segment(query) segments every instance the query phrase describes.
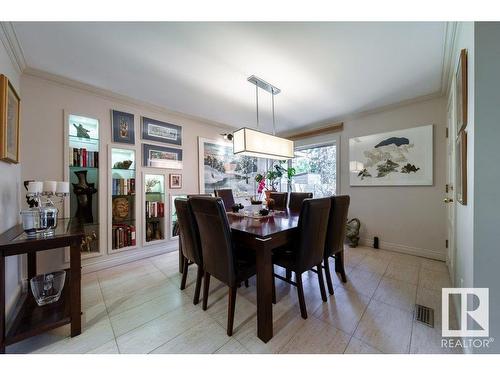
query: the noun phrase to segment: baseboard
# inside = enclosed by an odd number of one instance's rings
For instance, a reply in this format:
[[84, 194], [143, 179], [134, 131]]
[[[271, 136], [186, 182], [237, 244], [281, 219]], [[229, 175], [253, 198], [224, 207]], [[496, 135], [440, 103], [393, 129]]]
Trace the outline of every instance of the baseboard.
[[115, 256], [102, 260], [99, 259], [99, 257], [90, 259], [87, 263], [82, 266], [82, 274], [90, 273], [132, 262], [137, 260], [144, 259], [166, 253], [172, 252], [178, 250], [178, 241], [172, 241], [171, 243], [163, 244], [157, 246], [153, 245], [141, 248], [140, 251], [118, 254]]
[[[405, 245], [399, 244], [383, 241], [379, 241], [379, 248], [385, 250], [397, 252], [412, 255], [423, 257], [436, 260], [445, 261], [446, 259], [446, 254], [433, 250], [422, 248], [413, 247]], [[365, 246], [372, 247], [373, 243], [373, 239], [369, 238], [360, 238], [359, 245]]]

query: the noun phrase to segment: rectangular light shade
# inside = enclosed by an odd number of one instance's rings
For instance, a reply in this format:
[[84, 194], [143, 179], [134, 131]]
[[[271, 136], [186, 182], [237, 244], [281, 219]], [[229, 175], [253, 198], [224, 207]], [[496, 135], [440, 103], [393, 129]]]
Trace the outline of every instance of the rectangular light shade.
[[248, 156], [259, 157], [278, 160], [284, 160], [294, 158], [294, 142], [290, 140], [248, 128], [242, 128], [233, 133], [233, 150], [234, 154], [239, 154]]

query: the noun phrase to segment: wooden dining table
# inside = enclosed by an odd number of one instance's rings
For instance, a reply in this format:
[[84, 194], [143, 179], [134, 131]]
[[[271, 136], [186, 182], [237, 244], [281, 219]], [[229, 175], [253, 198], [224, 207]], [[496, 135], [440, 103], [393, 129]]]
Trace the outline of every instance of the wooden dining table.
[[264, 342], [268, 342], [273, 336], [273, 318], [272, 309], [273, 273], [272, 250], [291, 243], [294, 239], [298, 224], [299, 213], [288, 210], [286, 211], [276, 211], [272, 212], [272, 216], [257, 218], [231, 213], [227, 214], [229, 223], [232, 231], [233, 242], [240, 246], [255, 252], [256, 260], [257, 296], [257, 336]]

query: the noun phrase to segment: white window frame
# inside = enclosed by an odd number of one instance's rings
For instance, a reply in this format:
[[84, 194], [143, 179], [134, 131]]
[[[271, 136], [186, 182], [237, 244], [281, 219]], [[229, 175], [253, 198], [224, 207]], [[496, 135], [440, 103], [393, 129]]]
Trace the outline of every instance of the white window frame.
[[[328, 134], [320, 135], [302, 139], [295, 141], [295, 150], [307, 149], [308, 148], [327, 146], [332, 145], [336, 145], [336, 188], [335, 186], [336, 195], [341, 195], [340, 188], [341, 184], [340, 183], [341, 173], [340, 167], [341, 163], [340, 156], [341, 154], [340, 149], [341, 143], [340, 134], [332, 134]], [[289, 164], [291, 167], [292, 162], [290, 159]]]

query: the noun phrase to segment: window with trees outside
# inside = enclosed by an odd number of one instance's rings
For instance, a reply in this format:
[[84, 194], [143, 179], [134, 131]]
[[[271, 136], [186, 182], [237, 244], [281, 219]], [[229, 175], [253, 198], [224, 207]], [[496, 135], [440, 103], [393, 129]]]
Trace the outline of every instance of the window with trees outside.
[[296, 149], [295, 153], [295, 157], [291, 162], [293, 168], [295, 168], [295, 176], [293, 177], [291, 190], [297, 192], [312, 192], [315, 198], [330, 196], [336, 194], [336, 143], [330, 143], [317, 146], [309, 146]]

